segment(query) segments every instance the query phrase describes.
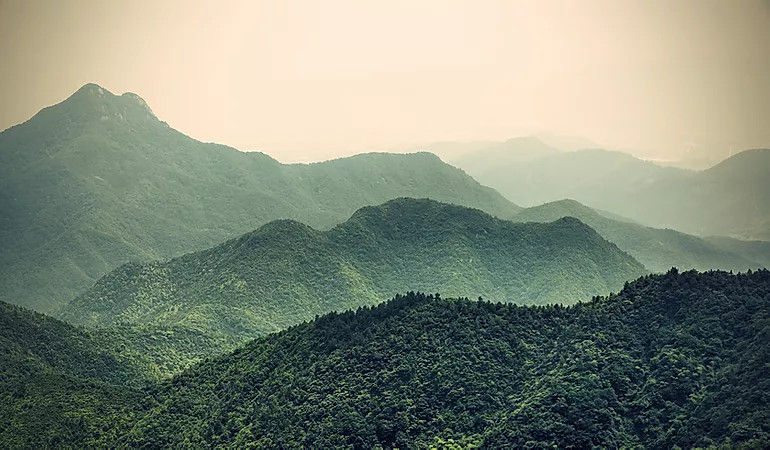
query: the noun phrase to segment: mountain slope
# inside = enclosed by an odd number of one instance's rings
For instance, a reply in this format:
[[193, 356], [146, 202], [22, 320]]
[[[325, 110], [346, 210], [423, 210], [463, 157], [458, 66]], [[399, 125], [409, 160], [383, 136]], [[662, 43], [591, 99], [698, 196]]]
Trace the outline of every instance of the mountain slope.
[[477, 177], [483, 177], [486, 173], [499, 167], [533, 160], [547, 156], [562, 153], [558, 150], [545, 144], [538, 138], [531, 136], [522, 136], [498, 143], [488, 145], [467, 154], [448, 160], [454, 165], [464, 170], [472, 176]]
[[742, 255], [758, 262], [764, 267], [770, 267], [770, 241], [750, 241], [718, 236], [713, 236], [704, 238], [708, 242], [716, 247], [728, 252]]
[[769, 358], [770, 271], [735, 276], [723, 272], [701, 273], [671, 273], [649, 276], [628, 285], [620, 294], [571, 307], [529, 307], [440, 299], [413, 293], [373, 308], [327, 316], [254, 341], [229, 355], [196, 366], [157, 389], [127, 436], [118, 439], [121, 444], [157, 447], [224, 447], [289, 448], [301, 447], [414, 448], [473, 445], [492, 448], [619, 447], [687, 448], [744, 443], [760, 449], [770, 442], [770, 403], [764, 401], [770, 390], [765, 367]]
[[770, 240], [770, 200], [765, 193], [770, 191], [770, 149], [758, 149], [741, 152], [709, 169], [698, 172], [657, 165], [620, 152], [601, 150], [584, 150], [554, 154], [531, 160], [498, 165], [494, 159], [474, 162], [480, 166], [486, 165], [491, 168], [482, 172], [470, 172], [477, 180], [496, 189], [508, 198], [520, 204], [532, 206], [571, 197], [584, 204], [630, 218], [643, 224], [660, 228], [670, 228], [702, 236], [719, 235], [758, 240]]
[[673, 181], [668, 184], [652, 186], [634, 196], [631, 200], [641, 208], [638, 214], [646, 216], [646, 221], [703, 235], [719, 235], [769, 241], [770, 237], [770, 199], [767, 194], [770, 190], [770, 148], [743, 151], [692, 177]]
[[274, 219], [290, 218], [324, 229], [343, 221], [358, 208], [403, 196], [425, 197], [475, 207], [500, 216], [509, 216], [517, 207], [460, 171], [427, 153], [404, 155], [370, 154], [320, 163], [284, 165], [261, 153], [244, 153], [222, 145], [201, 143], [174, 130], [156, 118], [144, 101], [134, 94], [115, 95], [96, 85], [86, 85], [62, 103], [43, 109], [30, 120], [0, 133], [0, 271], [0, 299], [46, 311], [74, 297], [110, 270], [130, 260], [164, 259], [210, 246], [246, 232]]
[[379, 302], [402, 289], [440, 291], [452, 296], [469, 296], [524, 303], [573, 302], [621, 287], [624, 282], [646, 272], [643, 266], [576, 219], [567, 218], [546, 224], [518, 224], [494, 218], [478, 210], [426, 200], [397, 199], [379, 206], [361, 208], [346, 222], [324, 233], [294, 221], [273, 221], [256, 231], [207, 250], [159, 263], [124, 265], [98, 281], [93, 287], [61, 309], [58, 316], [65, 320], [82, 324], [139, 323], [173, 325], [244, 339], [312, 319], [315, 315]]
[[119, 349], [122, 342], [116, 341], [108, 343], [87, 331], [16, 306], [0, 302], [0, 404], [0, 445], [4, 448], [36, 448], [59, 447], [67, 443], [97, 439], [101, 432], [91, 425], [100, 420], [112, 421], [116, 424], [122, 421], [124, 408], [135, 408], [136, 388], [150, 378], [131, 360], [121, 355]]
[[558, 153], [531, 160], [508, 164], [490, 165], [490, 169], [482, 173], [473, 174], [476, 179], [496, 189], [508, 198], [522, 205], [532, 206], [565, 198], [573, 198], [585, 204], [637, 219], [634, 215], [623, 214], [623, 209], [618, 207], [626, 201], [628, 197], [649, 186], [667, 182], [668, 180], [691, 176], [690, 172], [679, 169], [662, 167], [621, 152], [596, 149], [589, 149], [570, 152]]
[[113, 430], [131, 417], [128, 409], [137, 407], [138, 393], [147, 385], [169, 377], [203, 358], [233, 347], [233, 342], [213, 339], [201, 333], [179, 327], [139, 327], [117, 326], [109, 328], [86, 329], [74, 326], [18, 306], [0, 302], [0, 448], [36, 448], [59, 447], [68, 443], [107, 438], [100, 426], [107, 425]]
[[[574, 200], [562, 200], [525, 209], [513, 216], [512, 220], [519, 222], [550, 222], [566, 216], [575, 217], [593, 228], [607, 240], [616, 244], [619, 248], [628, 253], [649, 269], [656, 272], [664, 272], [672, 267], [702, 270], [717, 269], [743, 271], [767, 266], [767, 260], [770, 256], [770, 249], [751, 243], [739, 241], [729, 249], [730, 243], [718, 245], [709, 240], [667, 229], [657, 229], [608, 218]], [[763, 249], [766, 253], [763, 258], [759, 258]], [[735, 241], [725, 237], [730, 242]]]

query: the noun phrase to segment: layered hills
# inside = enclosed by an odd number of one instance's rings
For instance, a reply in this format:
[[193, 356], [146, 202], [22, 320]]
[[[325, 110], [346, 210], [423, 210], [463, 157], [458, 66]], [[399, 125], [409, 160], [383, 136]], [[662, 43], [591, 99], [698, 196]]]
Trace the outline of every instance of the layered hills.
[[375, 304], [405, 289], [445, 293], [452, 296], [468, 296], [524, 304], [573, 303], [603, 292], [616, 291], [626, 282], [646, 272], [646, 268], [577, 219], [565, 218], [549, 223], [518, 223], [497, 219], [482, 211], [433, 201], [402, 198], [359, 210], [347, 221], [328, 231], [318, 231], [296, 221], [276, 221], [218, 246], [160, 263], [126, 264], [99, 280], [93, 287], [60, 309], [57, 316], [70, 322], [91, 325], [144, 324], [181, 326], [217, 335], [247, 338], [280, 329], [328, 312]]
[[180, 372], [191, 364], [233, 348], [235, 343], [181, 327], [113, 326], [106, 328], [81, 328], [18, 306], [0, 302], [0, 448], [46, 448], [71, 446], [73, 442], [110, 437], [104, 430], [89, 429], [86, 424], [102, 420], [106, 428], [113, 429], [130, 418], [127, 408], [135, 408], [146, 387]]
[[505, 218], [518, 208], [491, 189], [482, 186], [467, 175], [430, 154], [366, 154], [315, 164], [283, 164], [259, 152], [244, 153], [226, 146], [199, 142], [174, 130], [157, 118], [138, 95], [127, 93], [119, 96], [90, 83], [61, 103], [44, 109], [28, 121], [0, 133], [0, 258], [0, 299], [47, 312], [77, 295], [104, 274], [127, 261], [164, 259], [212, 246], [277, 219], [294, 219], [323, 230], [343, 221], [358, 208], [402, 196], [425, 197], [478, 208]]
[[561, 151], [544, 143], [535, 136], [523, 136], [492, 144], [481, 146], [465, 154], [449, 159], [452, 164], [463, 169], [474, 177], [485, 174], [498, 168], [539, 159], [546, 156], [560, 154]]
[[[624, 211], [619, 208], [627, 199], [650, 186], [689, 176], [694, 173], [682, 169], [662, 167], [650, 162], [640, 160], [626, 153], [597, 149], [589, 149], [567, 152], [548, 152], [536, 151], [545, 145], [535, 140], [529, 153], [540, 152], [542, 157], [514, 160], [504, 164], [493, 164], [500, 157], [494, 157], [490, 163], [484, 166], [477, 162], [476, 167], [486, 167], [482, 170], [473, 170], [475, 166], [468, 166], [468, 173], [522, 205], [531, 206], [567, 198], [573, 198], [592, 207], [604, 209], [621, 215]], [[624, 214], [632, 219], [638, 219], [632, 215]], [[518, 149], [518, 153], [527, 151]]]
[[577, 218], [594, 229], [606, 239], [618, 245], [620, 249], [630, 254], [648, 269], [655, 272], [664, 272], [673, 267], [702, 270], [717, 269], [741, 271], [766, 267], [770, 258], [770, 243], [762, 242], [743, 241], [727, 237], [706, 239], [669, 229], [659, 229], [648, 227], [619, 218], [612, 218], [603, 213], [594, 210], [574, 200], [562, 200], [524, 209], [516, 214], [511, 219], [518, 222], [550, 222], [566, 216]]
[[[745, 150], [706, 170], [694, 171], [656, 165], [621, 152], [596, 149], [590, 149], [567, 152], [549, 152], [543, 150], [544, 144], [530, 138], [519, 142], [524, 148], [509, 150], [509, 156], [479, 151], [455, 162], [480, 182], [495, 188], [512, 201], [528, 206], [572, 198], [591, 207], [609, 211], [649, 226], [674, 229], [684, 232], [703, 236], [720, 235], [758, 240], [770, 240], [770, 201], [765, 193], [770, 191], [770, 149]], [[535, 158], [521, 158], [516, 155], [542, 155]]]
[[637, 217], [645, 216], [647, 222], [704, 235], [718, 235], [770, 241], [770, 199], [767, 194], [770, 190], [770, 149], [754, 149], [741, 152], [704, 171], [698, 172], [692, 177], [686, 177], [664, 184], [650, 186], [631, 199], [631, 204], [637, 204], [640, 208]]
[[703, 273], [672, 271], [664, 275], [648, 276], [630, 284], [619, 294], [570, 307], [523, 307], [485, 302], [448, 300], [414, 293], [373, 308], [328, 316], [252, 342], [230, 355], [197, 366], [162, 386], [154, 395], [152, 404], [126, 437], [126, 444], [166, 447], [191, 446], [322, 447], [395, 448], [459, 446], [505, 448], [678, 447], [685, 448], [748, 444], [761, 448], [770, 438], [770, 406], [764, 399], [770, 389], [765, 367], [770, 357], [768, 338], [770, 271], [735, 276], [722, 272]]
[[[745, 274], [680, 272], [672, 270], [662, 275], [649, 275], [627, 284], [619, 293], [570, 306], [523, 306], [410, 293], [378, 306], [327, 315], [254, 340], [231, 353], [199, 363], [170, 380], [143, 387], [119, 385], [124, 368], [103, 374], [104, 360], [67, 325], [35, 315], [39, 334], [55, 337], [57, 352], [64, 351], [64, 362], [45, 362], [50, 366], [67, 366], [68, 353], [85, 361], [76, 383], [55, 385], [67, 402], [57, 404], [56, 397], [36, 395], [36, 387], [1, 384], [0, 445], [40, 447], [49, 446], [279, 448], [308, 447], [401, 448], [422, 447], [455, 448], [622, 447], [687, 448], [717, 446], [766, 447], [770, 439], [769, 382], [767, 376], [770, 272], [764, 270]], [[27, 339], [25, 335], [3, 332], [5, 349]], [[3, 378], [29, 376], [15, 365], [4, 364]]]

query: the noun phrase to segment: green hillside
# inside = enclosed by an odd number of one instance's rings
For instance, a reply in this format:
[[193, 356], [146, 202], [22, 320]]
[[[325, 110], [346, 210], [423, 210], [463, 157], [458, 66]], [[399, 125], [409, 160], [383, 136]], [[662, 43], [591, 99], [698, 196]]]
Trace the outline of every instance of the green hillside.
[[[723, 272], [695, 273], [672, 270], [663, 275], [649, 275], [627, 284], [620, 293], [571, 306], [521, 306], [483, 301], [456, 300], [411, 293], [373, 307], [327, 315], [257, 339], [231, 353], [203, 361], [170, 380], [155, 383], [119, 343], [18, 307], [0, 304], [0, 448], [72, 447], [217, 448], [428, 448], [648, 447], [653, 448], [728, 446], [764, 449], [770, 442], [770, 384], [765, 371], [770, 358], [770, 271], [734, 275]], [[132, 339], [124, 338], [123, 345], [131, 348]]]
[[211, 246], [247, 232], [275, 219], [294, 219], [321, 229], [329, 228], [349, 217], [357, 208], [404, 196], [426, 197], [479, 208], [505, 218], [518, 207], [432, 154], [367, 154], [315, 164], [282, 164], [259, 152], [244, 153], [225, 146], [198, 142], [176, 131], [158, 119], [140, 97], [129, 93], [118, 96], [90, 83], [61, 103], [44, 109], [28, 121], [0, 133], [0, 249], [0, 299], [47, 312], [74, 297], [107, 272], [128, 261], [164, 259]]
[[[141, 392], [148, 385], [167, 378], [198, 361], [233, 347], [233, 342], [214, 339], [201, 333], [179, 327], [137, 327], [119, 326], [89, 329], [80, 328], [18, 306], [0, 302], [0, 448], [33, 448], [56, 447], [79, 440], [106, 438], [105, 428], [113, 429], [131, 416], [126, 408], [135, 408]], [[105, 427], [96, 430], [94, 423], [99, 423]]]
[[512, 220], [519, 222], [550, 222], [566, 216], [575, 217], [593, 228], [607, 240], [617, 244], [619, 248], [631, 255], [651, 271], [664, 272], [672, 267], [702, 270], [717, 269], [743, 271], [767, 266], [770, 255], [770, 243], [740, 241], [728, 238], [718, 239], [706, 239], [667, 229], [656, 229], [607, 217], [573, 200], [562, 200], [525, 209], [514, 215]]
[[128, 264], [116, 269], [59, 311], [58, 317], [77, 324], [102, 325], [115, 323], [173, 325], [231, 337], [247, 338], [274, 331], [331, 311], [378, 303], [404, 289], [446, 293], [452, 296], [475, 296], [524, 304], [571, 303], [622, 287], [623, 283], [646, 272], [643, 266], [577, 219], [567, 218], [545, 224], [519, 224], [497, 219], [481, 211], [428, 200], [397, 199], [379, 206], [361, 208], [348, 221], [328, 231], [318, 231], [300, 223], [286, 220], [270, 223], [253, 232], [210, 249], [176, 258], [164, 263]]
[[464, 448], [469, 445], [491, 448], [632, 448], [689, 448], [731, 444], [762, 448], [770, 444], [770, 380], [765, 374], [770, 355], [770, 296], [770, 271], [735, 276], [722, 272], [702, 273], [673, 271], [664, 275], [647, 276], [629, 285], [619, 294], [571, 307], [523, 307], [485, 302], [446, 300], [414, 293], [372, 308], [327, 316], [254, 341], [229, 355], [198, 365], [154, 390], [122, 444], [153, 447], [354, 448]]
[[146, 360], [134, 359], [119, 350], [126, 345], [122, 339], [107, 341], [101, 336], [19, 307], [0, 301], [0, 448], [36, 448], [59, 447], [75, 442], [95, 441], [110, 435], [94, 423], [117, 424], [128, 418], [125, 408], [136, 408], [141, 386], [152, 380], [151, 376], [140, 368]]

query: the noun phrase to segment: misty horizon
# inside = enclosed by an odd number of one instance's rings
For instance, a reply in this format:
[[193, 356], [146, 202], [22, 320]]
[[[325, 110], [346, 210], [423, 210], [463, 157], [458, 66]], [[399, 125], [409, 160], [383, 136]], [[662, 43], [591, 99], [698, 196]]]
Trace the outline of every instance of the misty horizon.
[[[309, 164], [334, 160], [369, 153], [405, 153], [428, 152], [435, 154], [447, 162], [454, 163], [466, 157], [472, 157], [478, 151], [520, 140], [535, 140], [541, 144], [563, 152], [587, 150], [602, 150], [612, 152], [626, 153], [642, 160], [651, 162], [664, 166], [670, 166], [693, 170], [703, 170], [713, 166], [738, 153], [765, 148], [761, 146], [737, 149], [730, 147], [727, 155], [685, 155], [681, 158], [673, 158], [646, 156], [634, 149], [609, 147], [581, 136], [562, 134], [548, 129], [537, 132], [513, 136], [498, 140], [486, 139], [458, 141], [440, 140], [410, 144], [393, 148], [368, 148], [331, 154], [327, 157], [321, 156], [315, 159], [303, 157], [301, 153], [288, 154], [289, 160], [279, 158], [268, 149], [244, 149], [220, 142], [202, 140], [193, 135], [186, 135], [201, 142], [226, 145], [242, 152], [256, 152], [263, 153], [284, 164]], [[155, 115], [151, 105], [144, 100], [138, 93], [130, 92], [116, 93], [97, 83], [89, 82], [84, 85], [60, 102], [42, 107], [40, 111], [57, 105], [89, 87], [95, 87], [117, 97], [124, 95], [131, 95], [137, 98]], [[170, 126], [164, 118], [155, 116], [158, 120]], [[24, 121], [10, 126], [6, 129], [23, 124]]]
[[671, 161], [686, 159], [720, 160], [742, 150], [770, 146], [770, 3], [764, 1], [729, 2], [537, 2], [484, 2], [471, 6], [464, 2], [386, 3], [292, 2], [281, 5], [235, 1], [224, 6], [200, 3], [165, 2], [157, 7], [149, 2], [91, 4], [77, 1], [55, 3], [0, 1], [0, 52], [9, 69], [0, 76], [5, 108], [0, 113], [0, 129], [23, 122], [44, 107], [57, 103], [91, 81], [115, 93], [136, 92], [172, 127], [201, 141], [222, 143], [246, 151], [262, 151], [285, 163], [319, 161], [370, 151], [409, 151], [434, 142], [503, 141], [514, 137], [547, 133], [593, 142], [598, 147], [624, 151], [648, 160]]

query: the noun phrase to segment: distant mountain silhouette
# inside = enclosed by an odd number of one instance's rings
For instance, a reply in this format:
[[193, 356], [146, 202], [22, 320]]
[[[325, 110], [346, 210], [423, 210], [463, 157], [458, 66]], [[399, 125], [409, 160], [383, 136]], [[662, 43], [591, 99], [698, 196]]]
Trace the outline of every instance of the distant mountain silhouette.
[[513, 164], [534, 160], [542, 157], [561, 153], [561, 151], [545, 144], [539, 138], [528, 136], [515, 138], [503, 142], [485, 146], [474, 151], [448, 161], [454, 165], [464, 170], [474, 177], [479, 177], [490, 171]]
[[490, 167], [482, 171], [468, 171], [479, 181], [494, 188], [516, 203], [529, 206], [571, 198], [591, 207], [608, 211], [647, 225], [706, 236], [719, 235], [749, 239], [770, 240], [770, 197], [765, 193], [770, 192], [770, 149], [749, 150], [739, 153], [709, 169], [699, 172], [662, 166], [619, 152], [595, 149], [558, 153], [523, 161], [496, 164], [497, 158], [473, 162], [478, 167]]
[[730, 238], [719, 238], [707, 239], [682, 233], [671, 229], [658, 229], [644, 226], [617, 218], [608, 217], [574, 200], [562, 200], [525, 209], [514, 215], [512, 220], [519, 222], [550, 222], [566, 216], [577, 218], [593, 228], [606, 239], [616, 244], [643, 264], [650, 270], [657, 272], [664, 272], [671, 268], [706, 270], [717, 269], [742, 271], [770, 266], [770, 243], [737, 240]]

